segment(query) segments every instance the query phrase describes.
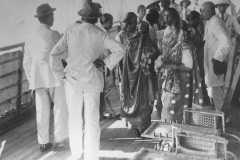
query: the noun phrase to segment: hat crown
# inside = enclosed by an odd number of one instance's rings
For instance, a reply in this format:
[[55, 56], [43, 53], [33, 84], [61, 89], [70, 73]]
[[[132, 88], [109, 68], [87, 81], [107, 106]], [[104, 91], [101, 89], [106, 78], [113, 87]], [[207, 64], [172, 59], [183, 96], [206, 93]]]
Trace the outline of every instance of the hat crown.
[[187, 6], [190, 6], [191, 5], [191, 1], [189, 0], [182, 0], [180, 3], [181, 7], [183, 4], [183, 2], [187, 3]]
[[222, 4], [226, 4], [230, 5], [229, 1], [227, 0], [217, 0], [215, 3], [215, 5]]
[[52, 11], [53, 10], [49, 4], [47, 3], [45, 4], [40, 5], [37, 9], [37, 13], [38, 15], [47, 13]]
[[82, 9], [77, 13], [81, 16], [87, 18], [98, 18], [102, 16], [101, 12], [100, 11], [101, 5], [97, 3], [93, 3], [89, 2], [91, 3], [87, 2], [89, 3], [85, 3], [83, 7], [83, 9]]

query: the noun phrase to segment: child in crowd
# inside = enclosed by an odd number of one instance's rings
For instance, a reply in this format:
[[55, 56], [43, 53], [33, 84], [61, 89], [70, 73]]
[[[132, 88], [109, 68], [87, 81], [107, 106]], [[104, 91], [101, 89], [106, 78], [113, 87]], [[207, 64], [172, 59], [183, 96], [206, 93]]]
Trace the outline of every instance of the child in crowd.
[[192, 10], [188, 9], [188, 5], [189, 7], [191, 5], [191, 1], [189, 0], [182, 0], [180, 4], [182, 8], [181, 15], [182, 13], [182, 20], [186, 21], [187, 23], [187, 18], [186, 20], [187, 15], [189, 15], [191, 11]]
[[143, 21], [144, 16], [145, 18], [146, 13], [146, 9], [144, 5], [139, 5], [137, 8], [138, 24], [142, 21]]

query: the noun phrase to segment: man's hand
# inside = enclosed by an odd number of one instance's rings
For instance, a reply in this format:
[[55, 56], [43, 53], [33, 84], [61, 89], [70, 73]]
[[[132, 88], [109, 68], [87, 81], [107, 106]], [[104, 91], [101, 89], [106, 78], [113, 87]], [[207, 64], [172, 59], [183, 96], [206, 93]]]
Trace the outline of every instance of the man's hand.
[[98, 69], [103, 72], [104, 72], [104, 68], [105, 64], [103, 61], [103, 60], [98, 59], [93, 62]]
[[103, 60], [98, 59], [93, 62], [97, 68], [100, 68], [105, 66], [105, 62], [104, 64]]

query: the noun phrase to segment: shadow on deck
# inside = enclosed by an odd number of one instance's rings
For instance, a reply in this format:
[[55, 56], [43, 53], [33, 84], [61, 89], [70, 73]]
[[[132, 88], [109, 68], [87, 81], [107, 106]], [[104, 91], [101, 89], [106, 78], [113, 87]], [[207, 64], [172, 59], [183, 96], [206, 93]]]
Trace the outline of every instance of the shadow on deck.
[[[48, 152], [44, 153], [40, 153], [39, 145], [37, 141], [37, 136], [36, 121], [34, 116], [32, 119], [10, 131], [6, 132], [5, 134], [1, 135], [0, 141], [7, 140], [2, 154], [0, 158], [2, 160], [55, 160], [63, 160], [67, 159], [70, 155], [70, 150], [69, 146], [62, 149], [56, 150], [53, 149]], [[133, 131], [125, 127], [125, 122], [121, 120], [112, 119], [108, 119], [101, 122], [102, 133], [101, 134], [100, 152], [99, 155], [101, 160], [124, 160], [128, 159], [132, 157], [143, 147], [149, 148], [153, 148], [154, 142], [150, 139], [143, 139], [136, 137]], [[50, 126], [50, 141], [53, 141], [53, 127], [52, 123], [53, 119], [51, 119]]]
[[[6, 140], [6, 144], [4, 148], [3, 152], [0, 158], [2, 160], [63, 160], [67, 159], [70, 155], [70, 150], [69, 146], [59, 150], [55, 150], [53, 149], [48, 152], [44, 153], [40, 153], [39, 146], [37, 140], [37, 136], [36, 123], [35, 116], [32, 119], [19, 126], [12, 130], [7, 132], [0, 137], [0, 142]], [[113, 119], [101, 121], [101, 125], [102, 131], [101, 136], [100, 151], [99, 155], [101, 160], [126, 160], [132, 158], [142, 147], [154, 149], [153, 148], [156, 143], [149, 139], [143, 139], [136, 137], [133, 131], [126, 128], [124, 121]], [[234, 120], [232, 126], [226, 128], [227, 132], [228, 133], [236, 135], [240, 138], [240, 107], [231, 109]], [[240, 143], [230, 141], [228, 144], [228, 150], [234, 153], [240, 160]], [[53, 119], [51, 119], [50, 126], [50, 141], [53, 141], [53, 127], [52, 123]], [[154, 111], [152, 117], [153, 121], [154, 120], [158, 119], [156, 111]]]

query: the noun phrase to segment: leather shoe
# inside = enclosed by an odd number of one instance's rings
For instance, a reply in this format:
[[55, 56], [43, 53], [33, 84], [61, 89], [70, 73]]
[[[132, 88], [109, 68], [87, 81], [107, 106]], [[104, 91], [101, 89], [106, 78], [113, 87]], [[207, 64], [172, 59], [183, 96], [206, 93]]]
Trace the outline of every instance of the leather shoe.
[[41, 144], [40, 147], [41, 152], [43, 152], [47, 151], [52, 147], [52, 143], [49, 143], [45, 144]]

